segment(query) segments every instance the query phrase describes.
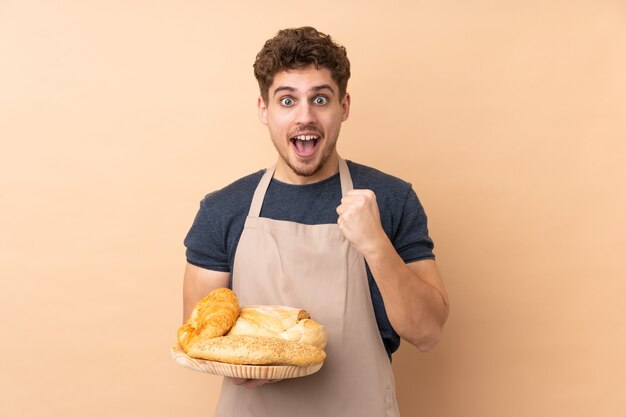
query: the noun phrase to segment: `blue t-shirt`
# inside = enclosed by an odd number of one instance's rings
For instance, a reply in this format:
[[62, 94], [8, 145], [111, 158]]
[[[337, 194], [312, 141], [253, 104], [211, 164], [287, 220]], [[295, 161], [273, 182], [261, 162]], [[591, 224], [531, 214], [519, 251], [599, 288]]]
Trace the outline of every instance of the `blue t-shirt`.
[[[237, 247], [255, 190], [265, 171], [261, 170], [240, 179], [222, 189], [209, 194], [201, 201], [199, 210], [185, 240], [187, 262], [206, 269], [227, 272], [232, 272]], [[380, 213], [382, 227], [400, 256], [406, 263], [426, 259], [434, 259], [433, 243], [428, 234], [426, 214], [411, 184], [372, 168], [346, 160], [355, 189], [370, 189], [375, 193]], [[338, 216], [336, 209], [341, 199], [341, 189], [339, 173], [331, 177], [316, 183], [304, 185], [289, 184], [272, 179], [265, 196], [260, 217], [309, 224], [332, 224], [337, 222]], [[381, 294], [368, 267], [367, 273], [376, 320], [386, 349], [389, 356], [399, 348], [400, 338], [389, 322]]]

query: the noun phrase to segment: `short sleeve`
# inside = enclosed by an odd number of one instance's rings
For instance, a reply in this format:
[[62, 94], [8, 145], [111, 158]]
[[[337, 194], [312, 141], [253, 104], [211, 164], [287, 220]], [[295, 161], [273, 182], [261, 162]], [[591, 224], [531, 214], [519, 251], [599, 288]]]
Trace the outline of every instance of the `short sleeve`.
[[433, 250], [434, 246], [433, 242], [428, 233], [427, 217], [425, 211], [414, 190], [411, 188], [407, 193], [399, 223], [397, 228], [393, 237], [393, 243], [396, 250], [402, 259], [407, 263], [424, 259], [434, 259], [435, 257]]
[[229, 272], [229, 262], [226, 239], [222, 230], [221, 221], [221, 215], [211, 203], [210, 194], [201, 201], [200, 206], [192, 225], [184, 240], [187, 261], [192, 264], [207, 269], [224, 272]]

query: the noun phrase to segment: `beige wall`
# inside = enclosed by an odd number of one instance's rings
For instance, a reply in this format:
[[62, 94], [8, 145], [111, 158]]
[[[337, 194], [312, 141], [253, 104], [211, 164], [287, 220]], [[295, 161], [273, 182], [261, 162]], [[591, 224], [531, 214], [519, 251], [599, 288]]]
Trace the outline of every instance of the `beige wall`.
[[344, 126], [339, 148], [344, 157], [378, 167], [412, 182], [427, 210], [439, 260], [453, 304], [444, 339], [433, 352], [423, 355], [405, 343], [394, 360], [404, 417], [624, 416], [626, 412], [626, 324], [623, 304], [626, 298], [625, 176], [626, 172], [626, 4], [622, 1], [401, 1], [378, 3], [323, 1], [315, 3], [263, 2], [90, 1], [0, 1], [0, 211], [0, 313], [2, 317], [0, 416], [211, 416], [221, 379], [178, 368], [167, 355], [181, 317], [181, 280], [184, 261], [183, 239], [204, 194], [273, 161], [274, 151], [255, 114], [256, 85], [251, 72], [252, 59], [264, 41], [282, 27], [313, 24], [346, 45], [353, 65], [351, 118]]

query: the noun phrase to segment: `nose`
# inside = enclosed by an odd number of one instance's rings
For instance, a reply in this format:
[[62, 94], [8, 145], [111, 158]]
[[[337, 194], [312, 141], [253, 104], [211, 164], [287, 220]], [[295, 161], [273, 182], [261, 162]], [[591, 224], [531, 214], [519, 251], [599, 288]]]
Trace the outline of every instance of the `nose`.
[[313, 106], [309, 102], [304, 101], [299, 104], [297, 111], [296, 119], [296, 123], [302, 125], [313, 124], [315, 121], [315, 114]]

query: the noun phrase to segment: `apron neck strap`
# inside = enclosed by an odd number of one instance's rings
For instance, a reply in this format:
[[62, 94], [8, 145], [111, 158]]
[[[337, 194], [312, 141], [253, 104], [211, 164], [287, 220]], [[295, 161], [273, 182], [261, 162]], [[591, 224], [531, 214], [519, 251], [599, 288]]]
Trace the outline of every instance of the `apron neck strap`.
[[[248, 216], [251, 217], [259, 217], [260, 215], [261, 209], [265, 195], [275, 171], [276, 166], [275, 164], [267, 169], [260, 181], [254, 193]], [[349, 191], [353, 189], [353, 185], [350, 173], [346, 163], [341, 157], [338, 158], [339, 168], [339, 172], [342, 195], [343, 196]]]
[[340, 181], [341, 185], [342, 197], [346, 195], [347, 192], [353, 189], [353, 184], [350, 172], [348, 168], [347, 164], [343, 158], [339, 157], [338, 159], [339, 165], [339, 169]]

